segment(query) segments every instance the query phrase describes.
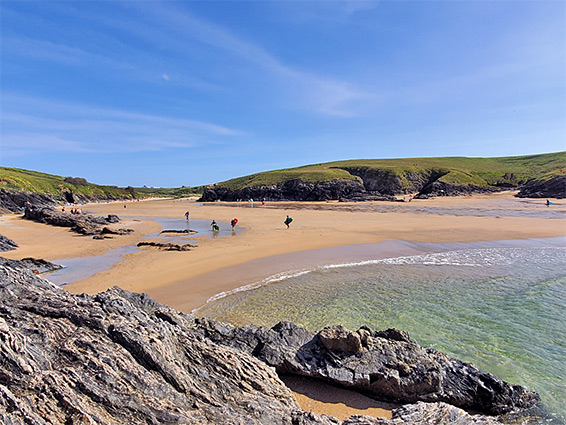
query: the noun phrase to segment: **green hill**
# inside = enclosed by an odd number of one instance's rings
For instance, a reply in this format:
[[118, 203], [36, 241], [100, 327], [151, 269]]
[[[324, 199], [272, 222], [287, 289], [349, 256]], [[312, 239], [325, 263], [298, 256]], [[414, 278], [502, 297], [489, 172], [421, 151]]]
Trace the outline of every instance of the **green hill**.
[[[505, 188], [518, 188], [533, 180], [547, 180], [560, 175], [562, 169], [566, 169], [566, 152], [547, 154], [491, 158], [450, 157], [390, 159], [368, 159], [341, 161], [263, 172], [218, 183], [206, 189], [203, 197], [204, 201], [220, 199], [229, 200], [253, 198], [306, 200], [333, 199], [343, 197], [350, 198], [374, 196], [392, 196], [411, 193], [421, 193], [424, 197], [423, 190], [430, 190], [429, 195], [447, 191], [456, 194], [498, 190]], [[308, 196], [294, 196], [285, 189], [302, 182], [301, 191]], [[315, 193], [307, 193], [310, 187]], [[340, 183], [345, 189], [341, 190]]]
[[0, 167], [0, 188], [63, 198], [69, 193], [78, 198], [93, 199], [125, 199], [135, 197], [133, 188], [119, 188], [115, 186], [105, 186], [93, 184], [88, 182], [83, 178], [65, 177], [38, 172], [15, 168]]

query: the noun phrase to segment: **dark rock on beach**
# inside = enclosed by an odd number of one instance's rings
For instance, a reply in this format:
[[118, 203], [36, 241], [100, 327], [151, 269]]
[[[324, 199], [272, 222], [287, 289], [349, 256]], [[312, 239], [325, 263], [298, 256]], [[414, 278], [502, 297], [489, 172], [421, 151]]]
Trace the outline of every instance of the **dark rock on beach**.
[[202, 202], [211, 202], [219, 200], [226, 201], [248, 200], [251, 199], [259, 200], [264, 199], [271, 201], [278, 201], [282, 200], [293, 201], [314, 201], [329, 200], [361, 196], [364, 191], [363, 184], [357, 180], [335, 180], [328, 182], [318, 182], [316, 183], [304, 182], [298, 179], [287, 181], [280, 185], [261, 186], [249, 187], [239, 190], [232, 190], [221, 187], [205, 187], [203, 196], [198, 200]]
[[[72, 294], [31, 273], [24, 264], [0, 259], [0, 424], [191, 424], [340, 425], [333, 417], [301, 411], [290, 391], [277, 376], [276, 369], [319, 377], [330, 382], [359, 389], [370, 396], [384, 395], [397, 400], [432, 399], [434, 403], [416, 403], [395, 409], [391, 420], [360, 416], [348, 418], [343, 425], [460, 424], [498, 424], [496, 418], [472, 415], [439, 401], [451, 400], [456, 405], [473, 405], [486, 412], [498, 413], [531, 405], [538, 397], [519, 387], [512, 387], [492, 375], [481, 373], [473, 366], [418, 346], [401, 331], [374, 332], [366, 328], [353, 333], [343, 328], [327, 329], [316, 335], [291, 323], [281, 323], [270, 329], [262, 327], [236, 327], [206, 319], [199, 319], [159, 304], [144, 294], [131, 293], [115, 287], [98, 295]], [[350, 340], [357, 332], [362, 346], [361, 351], [353, 353], [350, 344], [327, 347], [320, 340]], [[478, 401], [469, 402], [472, 394]]]
[[540, 181], [542, 180], [534, 180], [527, 183], [519, 192], [516, 196], [523, 198], [551, 198], [566, 199], [566, 175], [561, 175], [548, 180]]
[[2, 235], [0, 235], [0, 251], [6, 251], [15, 250], [19, 245], [14, 241]]
[[12, 190], [0, 189], [0, 211], [15, 212], [13, 213], [21, 212], [28, 206], [34, 205], [39, 206], [55, 206], [56, 202], [52, 197], [42, 194], [34, 193]]
[[113, 231], [107, 228], [101, 228], [105, 225], [119, 222], [119, 218], [115, 215], [109, 215], [106, 217], [94, 216], [86, 214], [72, 214], [68, 212], [64, 212], [48, 207], [39, 207], [29, 206], [25, 208], [24, 217], [26, 219], [55, 226], [67, 227], [76, 232], [85, 235], [97, 235], [103, 232], [108, 233], [126, 234], [131, 232], [131, 230]]
[[458, 185], [446, 183], [447, 182], [434, 181], [423, 187], [415, 197], [417, 199], [427, 199], [432, 197], [449, 196], [456, 196], [469, 195], [483, 193], [489, 193], [501, 191], [501, 188], [495, 187], [483, 187], [471, 185]]
[[162, 250], [171, 251], [190, 251], [191, 249], [196, 247], [196, 245], [188, 244], [163, 243], [155, 242], [148, 242], [142, 241], [137, 244], [138, 247], [143, 247], [145, 246], [158, 248]]

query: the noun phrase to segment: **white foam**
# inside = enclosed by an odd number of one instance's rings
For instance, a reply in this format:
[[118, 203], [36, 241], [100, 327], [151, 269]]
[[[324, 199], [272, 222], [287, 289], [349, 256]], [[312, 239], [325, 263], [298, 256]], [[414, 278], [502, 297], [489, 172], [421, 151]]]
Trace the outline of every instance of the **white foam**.
[[[342, 263], [324, 265], [309, 269], [287, 271], [272, 275], [260, 281], [245, 285], [232, 290], [218, 293], [208, 299], [206, 304], [239, 293], [258, 289], [266, 285], [280, 282], [318, 271], [325, 271], [329, 270], [381, 264], [394, 265], [454, 266], [471, 267], [485, 267], [517, 264], [525, 260], [525, 255], [529, 255], [530, 250], [522, 248], [480, 248], [476, 249], [466, 249], [450, 251], [380, 259], [375, 259]], [[565, 254], [563, 258], [548, 257], [549, 264], [558, 263], [562, 265], [566, 264], [566, 247], [553, 247], [551, 248], [539, 248], [540, 251], [549, 250], [560, 250]]]

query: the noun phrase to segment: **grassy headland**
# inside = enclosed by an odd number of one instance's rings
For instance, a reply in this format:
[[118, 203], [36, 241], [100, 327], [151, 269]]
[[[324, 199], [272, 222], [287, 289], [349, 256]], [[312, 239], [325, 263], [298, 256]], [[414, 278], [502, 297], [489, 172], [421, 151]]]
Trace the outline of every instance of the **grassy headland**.
[[377, 176], [395, 178], [407, 189], [411, 189], [414, 183], [414, 176], [435, 176], [439, 182], [461, 185], [473, 185], [479, 187], [517, 187], [533, 179], [547, 180], [558, 174], [561, 168], [566, 168], [566, 152], [535, 155], [487, 158], [447, 157], [388, 159], [367, 159], [340, 161], [310, 165], [294, 168], [262, 172], [217, 183], [216, 187], [232, 190], [239, 190], [250, 187], [277, 185], [296, 179], [309, 183], [326, 182], [336, 180], [355, 180], [359, 178], [366, 180], [366, 176]]

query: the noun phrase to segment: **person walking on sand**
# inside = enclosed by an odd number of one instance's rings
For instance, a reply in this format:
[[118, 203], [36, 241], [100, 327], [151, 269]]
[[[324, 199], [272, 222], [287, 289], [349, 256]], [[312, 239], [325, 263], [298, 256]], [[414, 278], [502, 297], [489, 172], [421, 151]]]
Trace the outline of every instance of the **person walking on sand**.
[[189, 220], [189, 216], [190, 214], [188, 210], [187, 210], [185, 214], [185, 217], [187, 221]]
[[238, 222], [238, 220], [239, 219], [235, 218], [231, 220], [231, 223], [232, 231], [235, 231], [235, 227]]
[[215, 232], [219, 231], [219, 227], [215, 220], [212, 220], [211, 225], [212, 231]]
[[293, 220], [293, 219], [287, 215], [286, 219], [285, 219], [284, 223], [287, 227], [288, 229], [290, 224]]

